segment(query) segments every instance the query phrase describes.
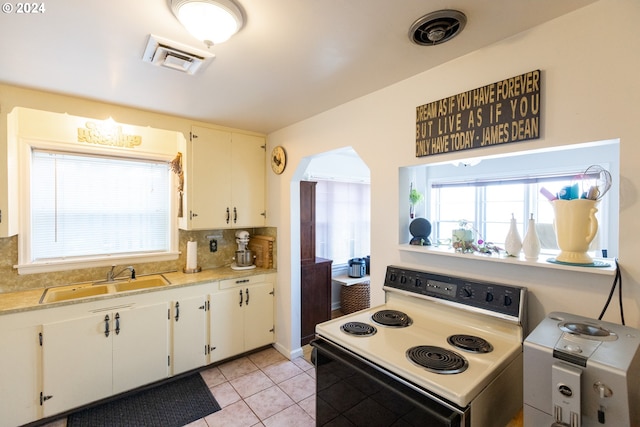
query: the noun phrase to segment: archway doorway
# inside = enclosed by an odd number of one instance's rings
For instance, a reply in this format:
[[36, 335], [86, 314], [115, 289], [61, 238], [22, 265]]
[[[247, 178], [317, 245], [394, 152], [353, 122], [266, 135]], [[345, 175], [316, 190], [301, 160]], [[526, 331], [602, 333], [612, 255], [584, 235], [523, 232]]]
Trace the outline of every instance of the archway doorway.
[[[298, 272], [300, 279], [300, 301], [295, 309], [299, 314], [301, 343], [306, 344], [313, 335], [315, 324], [330, 319], [332, 311], [340, 313], [340, 285], [332, 282], [331, 276], [347, 273], [349, 259], [363, 257], [370, 254], [370, 171], [366, 164], [350, 146], [304, 158], [294, 176], [295, 181], [291, 187], [293, 205], [294, 200], [299, 201], [297, 208], [306, 206], [300, 192], [300, 182], [311, 183], [314, 188], [314, 222], [313, 256], [325, 265], [310, 265], [308, 260], [302, 260], [303, 266]], [[302, 225], [308, 217], [308, 212], [302, 212], [298, 209], [298, 215], [292, 215], [291, 234], [300, 236], [300, 248], [310, 243], [305, 241], [309, 235], [304, 228], [309, 225]], [[326, 269], [326, 260], [330, 260], [328, 273], [324, 273], [324, 278], [317, 280], [319, 273], [315, 270], [309, 274], [309, 267]], [[292, 205], [292, 212], [296, 211]]]

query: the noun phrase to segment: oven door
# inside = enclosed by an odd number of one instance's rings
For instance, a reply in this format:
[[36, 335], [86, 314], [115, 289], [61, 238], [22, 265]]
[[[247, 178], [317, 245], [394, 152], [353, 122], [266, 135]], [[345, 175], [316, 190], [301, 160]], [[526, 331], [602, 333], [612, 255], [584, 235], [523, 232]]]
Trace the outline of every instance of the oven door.
[[393, 374], [358, 356], [321, 338], [311, 341], [316, 372], [316, 426], [355, 426], [370, 427], [397, 426], [464, 427], [469, 425], [468, 408], [464, 410], [430, 395], [424, 390], [399, 378]]

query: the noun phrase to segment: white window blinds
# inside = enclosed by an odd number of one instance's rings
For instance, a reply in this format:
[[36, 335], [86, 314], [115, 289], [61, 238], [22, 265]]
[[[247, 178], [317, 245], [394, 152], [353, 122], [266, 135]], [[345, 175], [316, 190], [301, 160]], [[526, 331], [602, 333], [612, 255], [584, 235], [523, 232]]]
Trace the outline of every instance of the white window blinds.
[[332, 181], [318, 181], [316, 188], [316, 256], [333, 260], [334, 265], [347, 264], [349, 259], [356, 257], [364, 257], [370, 254], [370, 184], [352, 183]]
[[167, 252], [170, 248], [170, 171], [166, 162], [98, 156], [50, 151], [33, 150], [32, 155], [30, 199], [31, 209], [31, 262], [79, 257], [158, 252]]

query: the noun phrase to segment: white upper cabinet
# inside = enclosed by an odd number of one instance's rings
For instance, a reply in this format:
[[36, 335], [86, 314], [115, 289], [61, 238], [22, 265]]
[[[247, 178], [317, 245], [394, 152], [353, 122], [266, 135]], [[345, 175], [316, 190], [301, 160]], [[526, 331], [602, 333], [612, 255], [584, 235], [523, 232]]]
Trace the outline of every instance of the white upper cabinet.
[[179, 228], [190, 230], [265, 226], [265, 171], [266, 157], [264, 137], [195, 126], [192, 128], [191, 139], [187, 144], [185, 181], [185, 208]]

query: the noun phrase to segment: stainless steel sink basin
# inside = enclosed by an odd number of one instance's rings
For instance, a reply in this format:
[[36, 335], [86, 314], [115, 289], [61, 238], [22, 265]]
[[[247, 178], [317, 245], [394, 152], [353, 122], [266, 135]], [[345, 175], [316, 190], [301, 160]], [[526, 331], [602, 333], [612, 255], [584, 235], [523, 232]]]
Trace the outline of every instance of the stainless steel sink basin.
[[107, 294], [111, 291], [107, 285], [97, 285], [93, 286], [89, 285], [81, 285], [79, 286], [52, 288], [45, 289], [41, 302], [45, 303], [65, 301]]
[[104, 281], [57, 287], [53, 287], [45, 289], [39, 303], [48, 303], [73, 300], [123, 292], [157, 288], [169, 285], [169, 282], [161, 275], [151, 275], [149, 276], [143, 276], [133, 280], [128, 279], [112, 282], [108, 282]]
[[148, 276], [139, 278], [134, 280], [123, 282], [118, 282], [113, 285], [115, 292], [119, 292], [137, 290], [167, 286], [169, 283], [165, 278], [159, 275], [152, 276]]

